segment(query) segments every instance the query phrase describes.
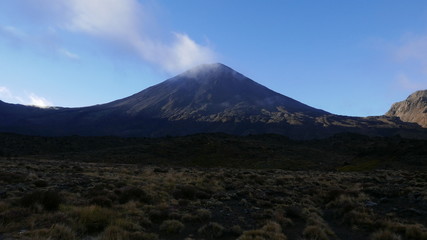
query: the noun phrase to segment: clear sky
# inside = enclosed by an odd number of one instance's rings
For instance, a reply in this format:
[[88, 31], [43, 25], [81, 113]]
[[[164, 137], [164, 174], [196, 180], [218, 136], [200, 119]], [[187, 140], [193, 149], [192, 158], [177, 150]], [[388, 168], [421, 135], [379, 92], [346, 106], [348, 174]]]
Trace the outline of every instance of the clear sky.
[[403, 100], [413, 91], [427, 88], [427, 0], [361, 0], [353, 1], [331, 0], [271, 0], [267, 1], [229, 0], [204, 1], [200, 0], [170, 1], [138, 0], [0, 0], [0, 100], [15, 103], [72, 107], [101, 104], [128, 96], [160, 82], [198, 64], [220, 62], [229, 66], [256, 81], [280, 93], [317, 108], [341, 115], [363, 116], [384, 114], [394, 102]]

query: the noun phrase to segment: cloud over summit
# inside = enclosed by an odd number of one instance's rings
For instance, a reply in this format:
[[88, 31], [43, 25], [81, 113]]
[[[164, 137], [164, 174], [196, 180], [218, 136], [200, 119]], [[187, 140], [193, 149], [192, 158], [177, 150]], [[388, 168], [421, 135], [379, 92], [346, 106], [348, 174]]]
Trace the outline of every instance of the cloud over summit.
[[44, 108], [48, 107], [53, 106], [53, 104], [45, 98], [37, 95], [33, 93], [25, 93], [25, 96], [18, 96], [16, 95], [10, 90], [6, 87], [2, 86], [0, 86], [0, 99], [1, 99], [7, 102], [16, 102], [21, 104], [39, 107]]

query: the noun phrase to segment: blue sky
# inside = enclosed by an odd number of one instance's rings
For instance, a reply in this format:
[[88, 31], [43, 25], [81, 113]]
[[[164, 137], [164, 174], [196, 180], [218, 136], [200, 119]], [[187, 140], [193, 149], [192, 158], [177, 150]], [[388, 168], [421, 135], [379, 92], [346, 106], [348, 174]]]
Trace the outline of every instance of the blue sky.
[[193, 66], [203, 63], [222, 62], [258, 82], [278, 92], [312, 106], [337, 114], [357, 116], [379, 115], [385, 113], [393, 102], [403, 100], [414, 91], [427, 88], [427, 1], [364, 0], [352, 1], [326, 0], [319, 1], [299, 0], [273, 0], [267, 1], [222, 0], [208, 1], [194, 0], [178, 1], [124, 0], [1, 0], [0, 8], [0, 101], [43, 106], [50, 105], [70, 107], [85, 106], [104, 103], [128, 96], [175, 75]]

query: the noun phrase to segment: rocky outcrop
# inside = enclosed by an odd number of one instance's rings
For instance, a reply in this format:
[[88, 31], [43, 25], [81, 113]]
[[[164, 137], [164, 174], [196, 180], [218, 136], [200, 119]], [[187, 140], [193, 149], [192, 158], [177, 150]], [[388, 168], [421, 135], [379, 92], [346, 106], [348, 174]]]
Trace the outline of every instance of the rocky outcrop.
[[423, 91], [418, 91], [410, 95], [406, 100], [393, 104], [390, 110], [386, 114], [386, 116], [394, 116], [399, 117], [402, 121], [407, 122], [411, 122], [416, 123], [425, 128], [427, 128], [427, 90], [421, 90]]

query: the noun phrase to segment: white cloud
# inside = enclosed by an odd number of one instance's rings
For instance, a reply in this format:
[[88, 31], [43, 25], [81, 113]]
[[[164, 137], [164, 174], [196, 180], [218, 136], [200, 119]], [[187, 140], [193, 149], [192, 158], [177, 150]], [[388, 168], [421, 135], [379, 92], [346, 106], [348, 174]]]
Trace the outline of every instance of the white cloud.
[[59, 51], [58, 52], [62, 55], [70, 59], [74, 59], [75, 60], [80, 59], [79, 55], [76, 54], [71, 52], [66, 49], [62, 48], [61, 48], [57, 50]]
[[19, 103], [19, 104], [35, 106], [43, 108], [51, 106], [53, 106], [53, 104], [45, 98], [37, 95], [33, 93], [26, 93], [24, 97], [13, 94], [11, 90], [10, 91], [7, 87], [1, 86], [0, 87], [0, 100], [11, 103]]
[[93, 0], [89, 1], [85, 0], [68, 0], [65, 2], [68, 12], [68, 19], [65, 19], [65, 24], [70, 30], [81, 31], [94, 35], [112, 37], [130, 37], [138, 32], [139, 25], [138, 20], [139, 11], [141, 7], [137, 0]]
[[[169, 33], [167, 39], [157, 37], [150, 30], [156, 22], [149, 9], [138, 0], [31, 0], [25, 3], [15, 3], [18, 9], [17, 15], [26, 21], [36, 21], [47, 29], [54, 28], [66, 33], [83, 34], [90, 36], [103, 44], [107, 44], [108, 48], [121, 50], [126, 49], [127, 53], [135, 54], [144, 61], [154, 64], [169, 72], [174, 73], [186, 70], [196, 65], [215, 61], [215, 53], [210, 47], [199, 44], [184, 33]], [[55, 50], [67, 58], [77, 59], [79, 54], [68, 52], [64, 46]]]
[[136, 48], [138, 53], [145, 59], [151, 62], [162, 66], [167, 71], [174, 73], [187, 70], [191, 67], [204, 63], [211, 63], [215, 58], [215, 53], [209, 48], [198, 44], [194, 41], [186, 34], [174, 33], [174, 37], [173, 42], [169, 45], [159, 44], [148, 40], [144, 41], [137, 41], [133, 43]]
[[32, 93], [28, 95], [29, 100], [29, 104], [26, 105], [38, 106], [37, 107], [45, 108], [54, 105], [48, 101], [48, 100], [43, 97], [38, 96], [33, 93]]

